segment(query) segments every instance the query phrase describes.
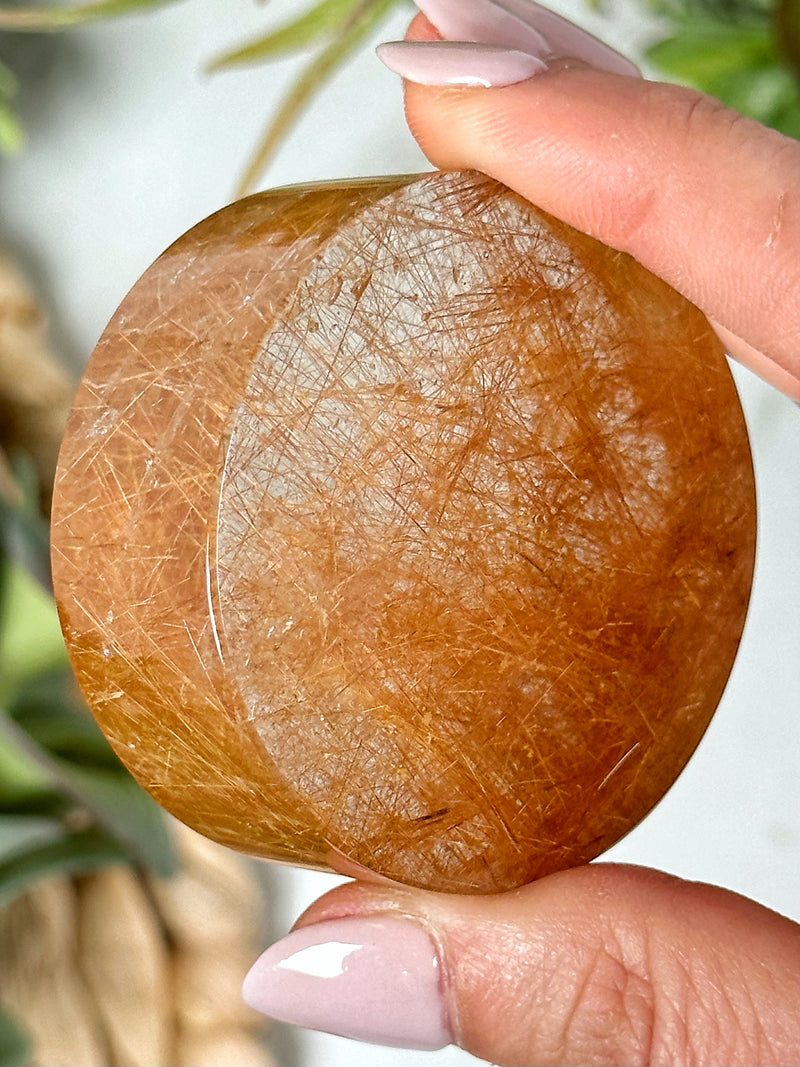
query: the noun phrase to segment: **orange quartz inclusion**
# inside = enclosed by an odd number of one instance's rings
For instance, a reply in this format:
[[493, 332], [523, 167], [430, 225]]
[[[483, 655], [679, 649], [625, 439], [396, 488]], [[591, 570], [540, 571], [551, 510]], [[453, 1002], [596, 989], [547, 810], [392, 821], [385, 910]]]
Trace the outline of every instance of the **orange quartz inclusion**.
[[593, 858], [633, 826], [667, 789], [695, 748], [722, 694], [741, 634], [752, 575], [755, 531], [753, 478], [745, 425], [722, 349], [701, 313], [636, 262], [551, 218], [496, 183], [476, 174], [450, 173], [276, 191], [232, 204], [179, 239], [145, 274], [118, 309], [89, 363], [68, 427], [54, 494], [53, 565], [59, 609], [75, 669], [90, 705], [121, 758], [159, 802], [202, 833], [253, 854], [322, 867], [337, 856], [412, 885], [461, 892], [498, 891]]

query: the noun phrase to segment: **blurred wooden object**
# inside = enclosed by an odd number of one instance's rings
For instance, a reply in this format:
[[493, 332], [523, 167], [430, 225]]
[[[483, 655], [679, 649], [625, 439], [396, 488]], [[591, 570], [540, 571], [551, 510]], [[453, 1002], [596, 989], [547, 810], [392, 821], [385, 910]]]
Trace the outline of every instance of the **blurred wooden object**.
[[228, 1067], [271, 1067], [274, 1063], [264, 1039], [264, 1020], [245, 1006], [238, 995], [241, 979], [260, 948], [264, 913], [262, 893], [249, 860], [198, 837], [192, 830], [173, 824], [180, 864], [179, 873], [169, 881], [144, 877], [127, 866], [114, 866], [82, 878], [48, 877], [0, 911], [0, 1003], [16, 1017], [33, 1038], [34, 1055], [29, 1067]]
[[30, 287], [19, 268], [0, 249], [0, 446], [10, 450], [16, 446], [25, 449], [33, 459], [44, 496], [49, 498], [60, 442], [76, 384], [47, 343], [45, 318]]

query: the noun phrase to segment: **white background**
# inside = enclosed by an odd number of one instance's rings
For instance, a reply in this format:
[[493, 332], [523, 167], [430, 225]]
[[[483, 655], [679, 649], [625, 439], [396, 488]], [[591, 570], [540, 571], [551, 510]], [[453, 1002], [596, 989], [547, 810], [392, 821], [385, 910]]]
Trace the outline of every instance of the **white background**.
[[[298, 9], [293, 0], [273, 0], [266, 10], [245, 0], [189, 0], [146, 17], [130, 18], [54, 38], [0, 39], [0, 56], [14, 53], [25, 74], [21, 105], [31, 139], [24, 156], [0, 163], [0, 242], [20, 256], [52, 308], [52, 337], [76, 368], [82, 364], [122, 296], [158, 253], [184, 230], [231, 199], [237, 176], [298, 61], [207, 77], [202, 68], [209, 56]], [[752, 436], [760, 505], [760, 538], [756, 581], [743, 645], [721, 707], [689, 767], [655, 811], [607, 856], [730, 887], [794, 917], [800, 916], [800, 790], [798, 786], [800, 686], [800, 411], [744, 372], [736, 373]], [[327, 88], [271, 168], [264, 184], [428, 169], [403, 125], [399, 81], [366, 52]], [[477, 1062], [454, 1048], [431, 1054], [381, 1050], [322, 1035], [280, 1028], [281, 1063], [286, 1067], [460, 1065]], [[276, 937], [316, 895], [337, 884], [334, 877], [270, 868]], [[633, 55], [648, 31], [634, 9], [608, 3], [614, 18], [593, 17], [576, 1], [558, 6]], [[382, 36], [400, 36], [407, 18], [399, 11]]]

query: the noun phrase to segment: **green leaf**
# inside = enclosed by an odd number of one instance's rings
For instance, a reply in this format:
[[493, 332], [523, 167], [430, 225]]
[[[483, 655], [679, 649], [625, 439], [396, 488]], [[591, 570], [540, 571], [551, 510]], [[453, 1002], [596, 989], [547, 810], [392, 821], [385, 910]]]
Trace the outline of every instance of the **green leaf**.
[[85, 767], [59, 760], [53, 760], [66, 787], [73, 798], [87, 808], [115, 839], [126, 847], [129, 856], [140, 862], [156, 873], [166, 876], [173, 874], [177, 866], [161, 809], [124, 770], [116, 771], [95, 767]]
[[42, 7], [21, 9], [14, 7], [0, 7], [0, 29], [15, 31], [53, 31], [98, 20], [147, 10], [175, 2], [175, 0], [96, 0], [96, 2], [78, 4], [48, 5]]
[[13, 1017], [0, 1006], [0, 1067], [24, 1067], [28, 1064], [31, 1051], [31, 1042], [27, 1033]]
[[647, 5], [654, 13], [662, 15], [674, 20], [711, 19], [730, 22], [740, 20], [767, 19], [772, 11], [774, 0], [647, 0]]
[[0, 814], [0, 862], [4, 862], [19, 854], [63, 838], [65, 833], [63, 825], [57, 820], [43, 816], [14, 814], [16, 815]]
[[301, 73], [284, 98], [249, 162], [238, 189], [239, 196], [249, 191], [268, 164], [282, 141], [317, 91], [335, 73], [396, 4], [396, 0], [361, 0], [342, 29], [324, 49], [316, 55]]
[[12, 561], [6, 564], [0, 609], [0, 700], [7, 704], [12, 696], [32, 677], [39, 673], [67, 662], [66, 652], [54, 601], [34, 580], [27, 571]]
[[0, 97], [11, 97], [16, 94], [18, 87], [18, 80], [15, 74], [0, 60]]
[[143, 791], [120, 763], [116, 768], [78, 764], [51, 754], [39, 744], [9, 715], [3, 713], [0, 717], [0, 745], [15, 753], [21, 761], [30, 760], [42, 770], [47, 784], [89, 816], [116, 840], [123, 854], [160, 874], [169, 875], [175, 871], [175, 859], [161, 810], [153, 799]]
[[0, 860], [0, 901], [5, 904], [40, 878], [53, 873], [72, 874], [89, 872], [111, 863], [127, 862], [129, 858], [118, 842], [105, 831], [95, 828], [90, 828], [67, 833], [58, 840], [38, 844], [5, 860]]
[[42, 673], [30, 680], [9, 705], [9, 715], [32, 739], [52, 756], [78, 764], [103, 767], [114, 770], [121, 770], [122, 765], [83, 702], [79, 700], [71, 673], [67, 668]]
[[695, 19], [689, 25], [683, 26], [673, 35], [651, 46], [646, 53], [647, 57], [663, 71], [675, 77], [699, 86], [704, 85], [724, 72], [768, 61], [772, 51], [766, 26], [730, 24]]
[[16, 743], [16, 738], [9, 738], [4, 728], [7, 718], [6, 713], [0, 710], [0, 810], [12, 812], [21, 811], [40, 811], [49, 807], [45, 802], [45, 797], [52, 794], [51, 779], [36, 760]]
[[31, 574], [48, 593], [52, 589], [50, 573], [49, 548], [49, 535], [46, 523], [39, 512], [20, 507], [12, 503], [0, 492], [0, 542], [6, 555], [17, 562]]
[[797, 138], [800, 133], [800, 111], [797, 91], [790, 73], [785, 67], [774, 64], [745, 70], [726, 72], [715, 81], [713, 94], [743, 114], [751, 116], [789, 136]]
[[789, 70], [778, 58], [769, 24], [765, 19], [731, 22], [687, 17], [676, 22], [676, 33], [652, 46], [646, 54], [652, 63], [668, 75], [716, 97], [732, 108], [792, 136], [797, 136], [799, 114], [798, 87]]
[[[21, 788], [18, 780], [8, 780], [0, 777], [0, 812], [14, 817], [21, 816], [35, 816], [62, 819], [74, 810], [74, 806], [53, 788], [45, 784], [35, 788], [29, 785], [27, 789]], [[2, 759], [0, 759], [0, 775], [2, 775]]]
[[337, 29], [361, 0], [322, 0], [318, 4], [297, 18], [264, 35], [254, 39], [242, 46], [219, 55], [210, 61], [208, 69], [212, 71], [234, 66], [243, 65], [271, 58], [304, 48], [322, 35]]
[[25, 134], [20, 122], [10, 102], [16, 93], [18, 85], [16, 77], [9, 68], [0, 61], [0, 152], [10, 155], [18, 153], [25, 144]]
[[0, 152], [10, 156], [19, 154], [26, 145], [27, 139], [23, 128], [16, 114], [9, 105], [0, 102]]

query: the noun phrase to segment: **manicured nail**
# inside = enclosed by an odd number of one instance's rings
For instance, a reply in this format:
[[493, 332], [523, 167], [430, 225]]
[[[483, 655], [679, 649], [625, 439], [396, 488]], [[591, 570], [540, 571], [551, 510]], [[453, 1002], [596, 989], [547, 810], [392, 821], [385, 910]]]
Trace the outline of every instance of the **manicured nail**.
[[527, 52], [479, 44], [445, 41], [427, 41], [423, 42], [399, 41], [378, 45], [377, 55], [390, 70], [413, 82], [430, 86], [501, 87], [524, 81], [547, 69], [546, 62]]
[[416, 0], [417, 6], [447, 41], [466, 41], [530, 52], [541, 59], [558, 58], [573, 58], [599, 69], [630, 76], [640, 76], [640, 72], [634, 63], [583, 29], [531, 0]]
[[430, 1050], [441, 1048], [452, 1042], [442, 991], [442, 975], [437, 951], [425, 930], [414, 921], [394, 918], [371, 917], [333, 920], [297, 929], [267, 950], [252, 967], [243, 984], [243, 998], [250, 1006], [274, 1019], [341, 1036], [393, 1047]]

